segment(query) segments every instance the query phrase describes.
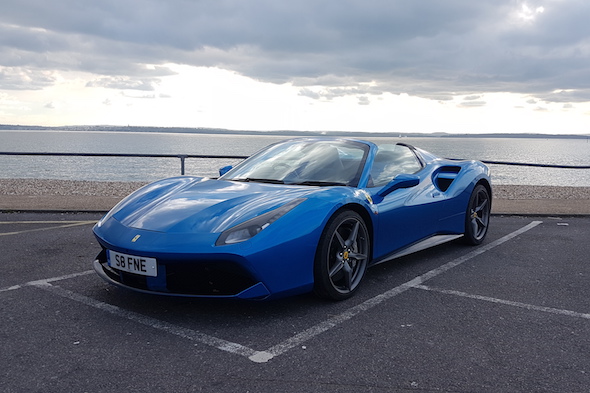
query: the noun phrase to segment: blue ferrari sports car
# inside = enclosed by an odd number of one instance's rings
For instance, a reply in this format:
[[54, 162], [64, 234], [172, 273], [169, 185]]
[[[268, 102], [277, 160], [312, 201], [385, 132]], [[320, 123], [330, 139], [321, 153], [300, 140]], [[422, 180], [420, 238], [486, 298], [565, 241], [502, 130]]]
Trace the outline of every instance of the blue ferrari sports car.
[[184, 176], [165, 179], [149, 184], [126, 197], [96, 224], [93, 231], [102, 248], [94, 263], [94, 268], [102, 278], [113, 284], [143, 292], [181, 296], [265, 299], [314, 291], [319, 296], [336, 300], [346, 299], [357, 291], [368, 267], [461, 237], [468, 243], [476, 245], [483, 241], [488, 231], [492, 196], [489, 169], [479, 161], [458, 161], [443, 159], [407, 144], [377, 144], [362, 140], [321, 137], [292, 139], [271, 145], [232, 168], [221, 168], [219, 178]]

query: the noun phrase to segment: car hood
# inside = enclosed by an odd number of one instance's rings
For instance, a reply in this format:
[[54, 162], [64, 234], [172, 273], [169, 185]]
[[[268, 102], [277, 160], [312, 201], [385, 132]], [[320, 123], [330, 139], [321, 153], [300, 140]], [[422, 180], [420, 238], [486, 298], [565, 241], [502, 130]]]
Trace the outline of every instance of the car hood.
[[129, 196], [113, 214], [114, 218], [127, 227], [152, 231], [174, 233], [196, 233], [200, 232], [218, 233], [242, 222], [276, 208], [296, 198], [303, 198], [317, 188], [231, 181], [195, 178], [177, 178], [176, 181], [164, 181], [151, 184]]

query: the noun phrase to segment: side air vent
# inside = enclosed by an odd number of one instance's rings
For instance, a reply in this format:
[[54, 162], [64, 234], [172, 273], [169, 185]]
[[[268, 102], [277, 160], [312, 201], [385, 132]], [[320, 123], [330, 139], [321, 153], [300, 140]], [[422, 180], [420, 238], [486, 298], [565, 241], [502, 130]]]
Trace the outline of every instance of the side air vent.
[[452, 183], [456, 178], [462, 167], [456, 166], [446, 166], [441, 168], [436, 172], [435, 172], [433, 181], [436, 187], [440, 190], [444, 192], [449, 188]]

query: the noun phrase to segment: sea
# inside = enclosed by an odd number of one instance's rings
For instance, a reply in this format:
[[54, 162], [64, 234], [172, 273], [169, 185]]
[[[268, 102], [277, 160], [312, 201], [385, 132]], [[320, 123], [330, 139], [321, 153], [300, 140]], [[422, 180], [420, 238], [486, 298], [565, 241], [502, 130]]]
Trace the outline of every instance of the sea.
[[[86, 153], [230, 155], [249, 156], [271, 143], [290, 138], [284, 135], [246, 134], [219, 134], [113, 131], [77, 131], [52, 129], [39, 131], [23, 130], [0, 130], [0, 152]], [[363, 138], [380, 143], [396, 143], [401, 142], [413, 145], [445, 158], [468, 159], [524, 163], [578, 166], [590, 166], [590, 138], [553, 138], [445, 137], [428, 136], [422, 137], [371, 137]], [[22, 178], [127, 182], [131, 181], [148, 182], [168, 177], [180, 175], [181, 161], [177, 158], [95, 157], [14, 156], [0, 154], [0, 178]], [[590, 169], [562, 169], [490, 164], [493, 184], [590, 187]], [[218, 169], [224, 166], [237, 164], [240, 160], [232, 159], [209, 159], [187, 158], [185, 162], [185, 174], [212, 177], [218, 175]]]

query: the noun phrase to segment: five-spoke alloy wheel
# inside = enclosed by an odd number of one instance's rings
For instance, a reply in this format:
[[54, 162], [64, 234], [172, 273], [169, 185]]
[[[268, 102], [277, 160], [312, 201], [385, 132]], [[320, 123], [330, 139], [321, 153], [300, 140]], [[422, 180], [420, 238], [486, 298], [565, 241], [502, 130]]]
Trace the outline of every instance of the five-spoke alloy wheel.
[[487, 233], [489, 224], [491, 207], [491, 200], [490, 195], [486, 187], [480, 184], [474, 188], [470, 198], [466, 213], [465, 232], [465, 240], [468, 244], [477, 245], [482, 243]]
[[361, 216], [355, 212], [347, 210], [336, 214], [328, 223], [323, 233], [317, 250], [314, 269], [315, 283], [315, 293], [323, 297], [335, 300], [342, 300], [348, 298], [354, 294], [362, 280], [366, 271], [370, 256], [370, 240], [367, 228]]

